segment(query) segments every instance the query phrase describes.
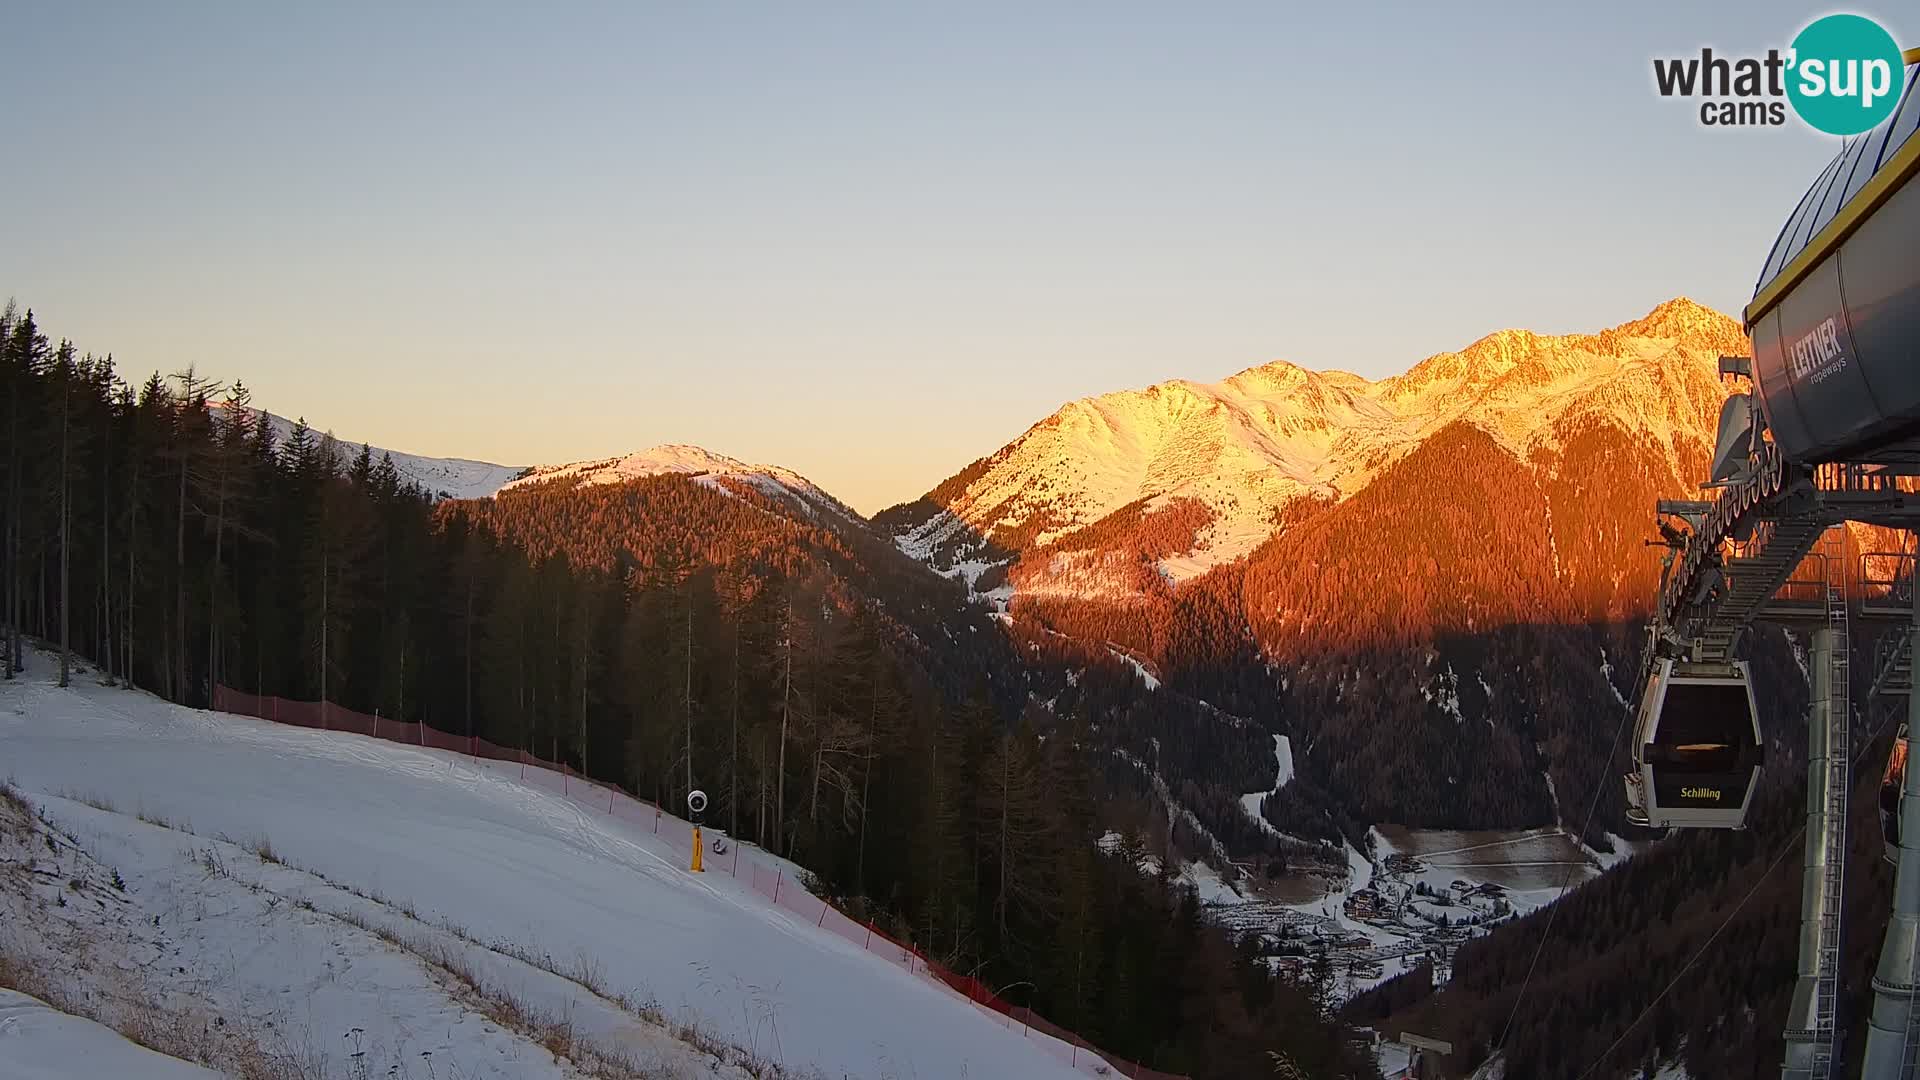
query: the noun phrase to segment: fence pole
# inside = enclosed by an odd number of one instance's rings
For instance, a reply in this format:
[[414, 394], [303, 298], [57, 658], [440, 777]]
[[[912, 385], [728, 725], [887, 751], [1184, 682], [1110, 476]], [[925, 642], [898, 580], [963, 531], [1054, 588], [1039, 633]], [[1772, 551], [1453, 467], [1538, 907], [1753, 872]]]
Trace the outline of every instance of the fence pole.
[[783, 876], [783, 871], [777, 872], [776, 882], [776, 886], [773, 897], [773, 903], [777, 905], [781, 883], [781, 879]]
[[739, 848], [737, 838], [733, 838], [733, 845], [732, 875], [737, 879], [737, 872], [739, 857]]
[[863, 950], [869, 950], [873, 931], [872, 923], [870, 919], [867, 928], [867, 932], [865, 940], [863, 944]]

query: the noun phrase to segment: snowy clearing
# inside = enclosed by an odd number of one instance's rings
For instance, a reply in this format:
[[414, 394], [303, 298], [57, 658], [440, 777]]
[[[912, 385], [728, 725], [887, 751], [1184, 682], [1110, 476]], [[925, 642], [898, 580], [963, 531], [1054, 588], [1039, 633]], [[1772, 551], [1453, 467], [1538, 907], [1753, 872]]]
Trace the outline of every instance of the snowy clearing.
[[1269, 794], [1276, 794], [1292, 780], [1295, 774], [1293, 757], [1289, 736], [1273, 735], [1277, 771], [1276, 781], [1270, 790], [1245, 794], [1241, 798], [1241, 805], [1249, 818], [1269, 833], [1276, 836], [1284, 836], [1261, 813], [1261, 803]]
[[596, 1042], [675, 1069], [666, 1075], [729, 1076], [662, 1027], [785, 1066], [793, 1076], [954, 1078], [1084, 1076], [1053, 1056], [1047, 1041], [985, 1015], [949, 989], [769, 903], [741, 877], [686, 874], [680, 853], [642, 826], [516, 779], [513, 768], [341, 733], [318, 732], [172, 706], [144, 694], [100, 687], [89, 672], [65, 692], [49, 685], [46, 659], [36, 657], [25, 678], [0, 688], [0, 773], [101, 864], [124, 874], [129, 945], [170, 951], [207, 1001], [295, 1031], [284, 1050], [312, 1051], [337, 1064], [358, 1045], [386, 1067], [431, 1053], [440, 1077], [457, 1061], [464, 1077], [568, 1075], [544, 1048], [488, 1019], [399, 943], [453, 960]]
[[1107, 646], [1110, 653], [1116, 658], [1132, 667], [1147, 689], [1151, 691], [1159, 689], [1160, 685], [1159, 679], [1149, 671], [1145, 664], [1117, 645], [1109, 642]]

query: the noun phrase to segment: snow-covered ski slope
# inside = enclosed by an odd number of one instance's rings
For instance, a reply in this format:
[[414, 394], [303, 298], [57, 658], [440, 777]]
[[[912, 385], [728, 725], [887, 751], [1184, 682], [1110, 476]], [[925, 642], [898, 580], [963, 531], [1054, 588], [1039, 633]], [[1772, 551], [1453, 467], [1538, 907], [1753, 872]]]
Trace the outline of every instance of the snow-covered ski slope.
[[[598, 813], [583, 800], [519, 781], [516, 767], [334, 732], [320, 732], [172, 706], [142, 693], [102, 687], [90, 672], [65, 691], [50, 686], [48, 662], [40, 658], [25, 677], [0, 687], [0, 772], [28, 798], [85, 815], [70, 799], [105, 799], [129, 819], [128, 836], [170, 833], [130, 820], [135, 813], [191, 828], [192, 838], [226, 837], [245, 849], [266, 840], [288, 874], [301, 870], [415, 913], [422, 924], [450, 923], [480, 942], [506, 942], [528, 954], [593, 965], [614, 992], [657, 1005], [668, 1017], [784, 1065], [792, 1075], [923, 1080], [1087, 1076], [1093, 1069], [1082, 1051], [1077, 1071], [1056, 1054], [1061, 1046], [973, 1006], [947, 987], [825, 930], [752, 890], [747, 873], [689, 875], [682, 855], [634, 816]], [[389, 1008], [377, 995], [368, 995], [370, 1013]]]
[[139, 1077], [145, 1080], [216, 1080], [219, 1074], [137, 1046], [112, 1030], [91, 1021], [66, 1014], [33, 997], [0, 988], [0, 1075], [15, 1080], [69, 1080], [76, 1077]]

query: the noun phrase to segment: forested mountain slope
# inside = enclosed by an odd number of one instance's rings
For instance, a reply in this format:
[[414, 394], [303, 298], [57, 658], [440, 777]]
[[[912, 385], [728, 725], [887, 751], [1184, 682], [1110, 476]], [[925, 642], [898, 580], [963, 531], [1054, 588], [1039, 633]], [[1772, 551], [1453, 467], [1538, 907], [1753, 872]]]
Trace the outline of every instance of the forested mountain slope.
[[[60, 656], [92, 658], [85, 678], [132, 685], [202, 708], [215, 685], [335, 705], [532, 749], [638, 794], [677, 805], [693, 785], [714, 796], [709, 821], [807, 865], [823, 893], [909, 939], [953, 968], [1025, 992], [1021, 1003], [1122, 1055], [1200, 1078], [1237, 1077], [1281, 1051], [1324, 1075], [1358, 1075], [1366, 1066], [1311, 992], [1273, 974], [1199, 919], [1191, 898], [1095, 845], [1112, 760], [1096, 730], [1119, 722], [1038, 698], [989, 611], [829, 506], [773, 494], [750, 479], [671, 470], [605, 484], [558, 476], [481, 501], [443, 500], [405, 479], [392, 461], [295, 427], [283, 439], [249, 407], [246, 392], [192, 371], [125, 384], [110, 361], [50, 340], [29, 313], [0, 316], [1, 624], [12, 678], [33, 634]], [[1075, 680], [1126, 710], [1159, 715], [1134, 695], [1130, 669], [1110, 656], [1100, 675]]]
[[[1175, 694], [1291, 737], [1298, 775], [1265, 811], [1281, 830], [1311, 836], [1333, 821], [1358, 844], [1368, 821], [1456, 827], [1531, 826], [1565, 818], [1595, 791], [1589, 761], [1604, 755], [1610, 720], [1638, 665], [1643, 619], [1658, 584], [1658, 551], [1645, 546], [1657, 498], [1691, 495], [1706, 466], [1723, 387], [1716, 357], [1748, 350], [1734, 321], [1682, 299], [1600, 334], [1551, 336], [1504, 330], [1379, 382], [1276, 363], [1213, 385], [1176, 383], [1076, 402], [927, 495], [875, 518], [907, 552], [994, 592], [1016, 626], [1127, 653]], [[1245, 780], [1216, 759], [1169, 775], [1220, 832]], [[1619, 795], [1603, 788], [1600, 823], [1624, 830]]]
[[[1355, 1001], [1347, 1012], [1355, 1021], [1434, 1033], [1458, 1047], [1447, 1075], [1460, 1077], [1497, 1050], [1510, 1080], [1623, 1076], [1679, 1061], [1690, 1076], [1750, 1080], [1780, 1075], [1781, 1029], [1794, 985], [1800, 909], [1804, 766], [1783, 776], [1769, 759], [1770, 780], [1743, 831], [1681, 830], [1561, 900], [1557, 917], [1541, 911], [1461, 947], [1447, 986], [1436, 992], [1415, 976]], [[1861, 1047], [1892, 886], [1892, 868], [1883, 861], [1874, 799], [1893, 728], [1884, 711], [1877, 712], [1859, 739], [1850, 819], [1841, 1010], [1848, 1047]]]

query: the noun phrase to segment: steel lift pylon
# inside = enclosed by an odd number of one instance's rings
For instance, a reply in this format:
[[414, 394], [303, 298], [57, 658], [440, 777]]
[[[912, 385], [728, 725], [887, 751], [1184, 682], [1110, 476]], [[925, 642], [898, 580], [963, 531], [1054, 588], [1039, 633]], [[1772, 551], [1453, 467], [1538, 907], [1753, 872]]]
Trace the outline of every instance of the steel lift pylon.
[[[1861, 465], [1771, 468], [1762, 449], [1748, 473], [1709, 503], [1663, 503], [1661, 512], [1682, 518], [1692, 529], [1667, 563], [1653, 638], [1642, 666], [1644, 680], [1662, 655], [1727, 662], [1753, 622], [1782, 623], [1808, 632], [1812, 700], [1808, 728], [1807, 819], [1796, 986], [1784, 1032], [1783, 1080], [1832, 1080], [1846, 1074], [1841, 1011], [1848, 798], [1854, 721], [1852, 643], [1856, 620], [1890, 623], [1897, 628], [1871, 674], [1868, 705], [1890, 694], [1905, 693], [1911, 729], [1920, 732], [1920, 698], [1910, 693], [1912, 672], [1920, 667], [1920, 620], [1910, 554], [1874, 557], [1902, 562], [1880, 587], [1887, 593], [1875, 600], [1863, 574], [1850, 574], [1843, 523], [1857, 519], [1910, 531], [1920, 528], [1920, 482], [1910, 473]], [[1875, 999], [1859, 1074], [1864, 1080], [1920, 1080], [1920, 769], [1910, 769], [1904, 778], [1909, 799], [1903, 800], [1893, 908], [1873, 985]]]

